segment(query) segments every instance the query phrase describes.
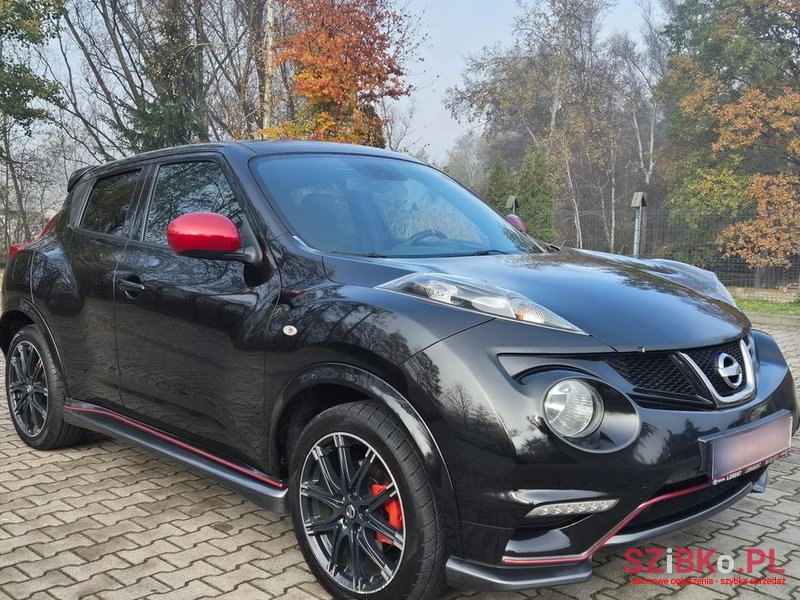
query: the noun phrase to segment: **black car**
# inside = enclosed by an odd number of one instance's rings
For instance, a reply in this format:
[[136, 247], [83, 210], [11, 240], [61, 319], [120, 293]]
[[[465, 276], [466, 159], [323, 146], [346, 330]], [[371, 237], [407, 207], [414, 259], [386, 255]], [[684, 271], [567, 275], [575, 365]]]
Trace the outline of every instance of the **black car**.
[[142, 445], [226, 482], [273, 511], [291, 513], [302, 552], [321, 583], [338, 598], [433, 598], [444, 584], [475, 589], [517, 589], [582, 581], [591, 576], [591, 556], [601, 549], [628, 547], [707, 517], [765, 486], [767, 464], [787, 451], [798, 424], [798, 407], [788, 366], [772, 337], [755, 330], [714, 275], [684, 264], [557, 248], [530, 238], [444, 174], [408, 156], [363, 147], [306, 142], [254, 142], [188, 146], [150, 153], [77, 172], [70, 180], [66, 203], [38, 240], [13, 247], [4, 278], [0, 343], [5, 354], [8, 403], [15, 427], [26, 444], [44, 450], [75, 444], [86, 428]]

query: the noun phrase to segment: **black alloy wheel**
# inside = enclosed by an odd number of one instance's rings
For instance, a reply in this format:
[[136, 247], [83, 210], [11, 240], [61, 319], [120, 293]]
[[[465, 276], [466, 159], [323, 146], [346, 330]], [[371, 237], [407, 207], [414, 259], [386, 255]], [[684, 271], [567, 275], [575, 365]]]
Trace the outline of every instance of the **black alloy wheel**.
[[436, 598], [444, 583], [444, 565], [446, 557], [444, 521], [421, 456], [411, 436], [393, 413], [380, 404], [366, 400], [331, 407], [317, 415], [290, 444], [294, 451], [290, 465], [290, 508], [299, 545], [312, 571], [325, 588], [337, 599], [387, 600], [398, 598], [417, 600]]
[[401, 499], [396, 482], [383, 460], [372, 446], [357, 436], [344, 432], [328, 434], [316, 443], [307, 455], [301, 476], [300, 505], [306, 536], [319, 563], [325, 566], [330, 576], [344, 588], [356, 593], [371, 593], [383, 589], [394, 577], [402, 560], [405, 536]]
[[8, 408], [15, 428], [20, 438], [31, 447], [41, 450], [48, 450], [73, 445], [82, 437], [84, 430], [64, 422], [63, 417], [66, 395], [62, 377], [49, 346], [42, 333], [36, 325], [27, 325], [19, 330], [11, 340], [6, 355], [6, 385]]
[[8, 378], [8, 389], [11, 411], [18, 428], [31, 437], [37, 437], [44, 428], [48, 412], [48, 386], [43, 361], [37, 349], [31, 342], [24, 340], [15, 345], [8, 359], [10, 363]]

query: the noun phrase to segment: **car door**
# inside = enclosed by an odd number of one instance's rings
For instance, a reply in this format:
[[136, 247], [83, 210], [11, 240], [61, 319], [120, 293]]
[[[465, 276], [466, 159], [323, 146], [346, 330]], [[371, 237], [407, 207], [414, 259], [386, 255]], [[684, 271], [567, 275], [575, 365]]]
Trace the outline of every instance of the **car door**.
[[[52, 331], [57, 332], [67, 388], [73, 398], [118, 407], [120, 403], [119, 378], [114, 329], [114, 271], [125, 250], [131, 231], [131, 213], [143, 182], [142, 168], [128, 168], [85, 181], [75, 190], [67, 224], [62, 235], [62, 247], [66, 256], [64, 262], [72, 268], [73, 277], [65, 279], [56, 272], [47, 280], [52, 282], [48, 293], [43, 292], [45, 285], [39, 291], [46, 306]], [[64, 294], [63, 285], [75, 285], [78, 289]]]
[[141, 232], [128, 245], [116, 271], [116, 327], [122, 399], [126, 409], [146, 421], [208, 447], [256, 461], [263, 455], [263, 393], [264, 355], [261, 339], [279, 292], [278, 277], [254, 276], [243, 263], [178, 256], [166, 243], [166, 228], [172, 220], [184, 214], [205, 211], [220, 213], [230, 218], [237, 226], [243, 239], [258, 243], [234, 180], [220, 159], [206, 157], [176, 162], [163, 162], [152, 166], [148, 192], [141, 209], [145, 215]]

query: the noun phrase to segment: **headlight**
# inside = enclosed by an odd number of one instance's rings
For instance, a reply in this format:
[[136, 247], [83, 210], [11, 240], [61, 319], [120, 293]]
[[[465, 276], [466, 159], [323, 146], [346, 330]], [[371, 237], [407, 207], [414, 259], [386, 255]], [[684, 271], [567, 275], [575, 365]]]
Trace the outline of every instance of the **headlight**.
[[579, 438], [588, 436], [598, 428], [603, 416], [603, 406], [598, 392], [589, 384], [577, 379], [567, 379], [556, 384], [547, 392], [544, 403], [545, 418], [554, 431], [563, 437], [572, 438]]
[[461, 277], [431, 273], [412, 273], [377, 287], [407, 294], [457, 307], [532, 324], [582, 334], [586, 334], [567, 320], [546, 308], [519, 294]]

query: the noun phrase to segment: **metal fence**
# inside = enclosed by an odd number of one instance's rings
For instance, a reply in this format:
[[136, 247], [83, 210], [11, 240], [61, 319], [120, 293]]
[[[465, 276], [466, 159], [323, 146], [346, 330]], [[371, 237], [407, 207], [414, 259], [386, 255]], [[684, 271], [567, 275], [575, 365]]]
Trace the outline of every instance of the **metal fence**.
[[[800, 302], [800, 256], [790, 257], [790, 266], [752, 268], [740, 257], [728, 255], [723, 245], [718, 242], [721, 233], [728, 227], [751, 218], [751, 214], [740, 214], [733, 216], [716, 216], [703, 219], [693, 225], [666, 209], [645, 208], [643, 215], [640, 252], [642, 258], [667, 258], [689, 263], [714, 272], [738, 299], [753, 299], [780, 302]], [[612, 252], [611, 218], [598, 213], [581, 213], [581, 235], [583, 248]], [[613, 252], [633, 256], [634, 226], [634, 209], [627, 208], [614, 219]], [[577, 238], [573, 212], [564, 210], [556, 214], [557, 243], [567, 246], [577, 246]]]

